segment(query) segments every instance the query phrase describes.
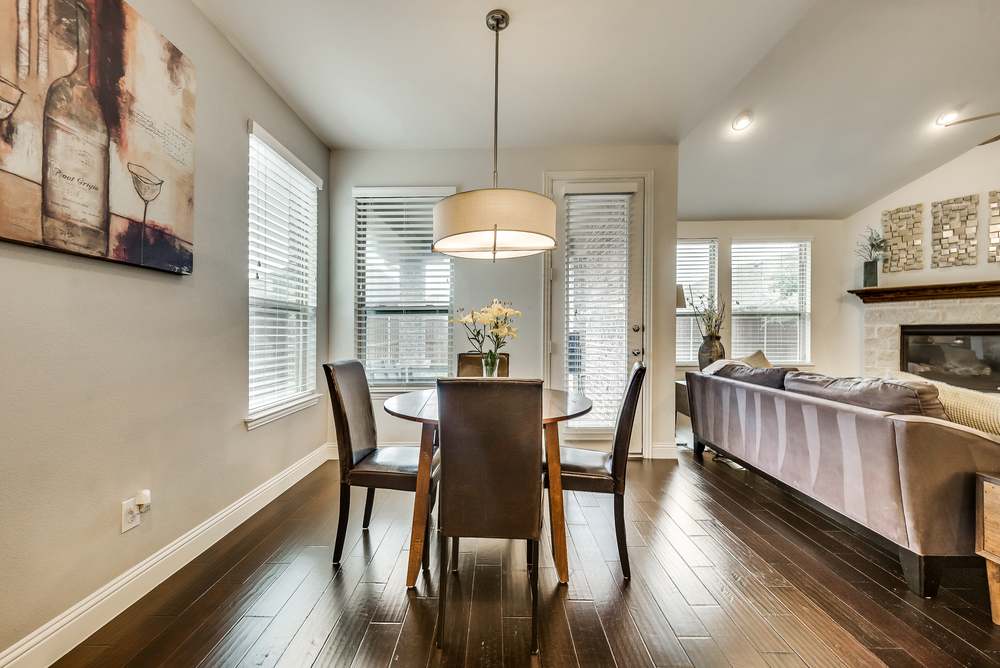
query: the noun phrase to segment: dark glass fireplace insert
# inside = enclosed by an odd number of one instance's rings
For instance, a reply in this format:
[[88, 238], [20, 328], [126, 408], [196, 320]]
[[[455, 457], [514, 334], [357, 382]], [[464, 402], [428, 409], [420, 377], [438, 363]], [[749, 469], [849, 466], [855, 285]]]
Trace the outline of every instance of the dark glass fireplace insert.
[[926, 378], [985, 392], [1000, 393], [1000, 325], [941, 325], [901, 325], [900, 369]]

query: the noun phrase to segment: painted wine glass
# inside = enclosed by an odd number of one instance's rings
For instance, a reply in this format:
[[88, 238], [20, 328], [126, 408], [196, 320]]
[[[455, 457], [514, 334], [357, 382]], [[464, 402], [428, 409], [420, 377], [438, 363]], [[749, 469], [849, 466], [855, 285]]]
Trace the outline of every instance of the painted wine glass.
[[8, 119], [13, 113], [17, 107], [24, 92], [15, 85], [2, 77], [0, 77], [0, 122]]
[[132, 176], [134, 188], [139, 196], [144, 202], [143, 216], [140, 241], [140, 264], [142, 264], [144, 251], [146, 222], [149, 203], [156, 199], [160, 193], [163, 181], [148, 171], [145, 167], [132, 163], [128, 163], [128, 168]]

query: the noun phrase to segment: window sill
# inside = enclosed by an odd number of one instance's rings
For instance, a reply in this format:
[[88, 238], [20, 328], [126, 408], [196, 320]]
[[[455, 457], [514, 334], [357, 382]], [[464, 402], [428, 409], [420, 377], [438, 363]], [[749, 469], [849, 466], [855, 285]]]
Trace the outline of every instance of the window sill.
[[372, 400], [383, 401], [398, 395], [414, 391], [435, 389], [437, 385], [418, 385], [402, 387], [397, 386], [387, 387], [370, 386], [369, 390]]
[[317, 404], [323, 395], [317, 393], [297, 398], [248, 416], [244, 421], [247, 430], [249, 431], [291, 414], [313, 406]]
[[[815, 366], [815, 364], [810, 362], [782, 362], [780, 363], [773, 363], [773, 367], [788, 367], [807, 368], [811, 368]], [[676, 363], [675, 368], [679, 370], [698, 370], [699, 368], [697, 363], [690, 364], [684, 363]]]

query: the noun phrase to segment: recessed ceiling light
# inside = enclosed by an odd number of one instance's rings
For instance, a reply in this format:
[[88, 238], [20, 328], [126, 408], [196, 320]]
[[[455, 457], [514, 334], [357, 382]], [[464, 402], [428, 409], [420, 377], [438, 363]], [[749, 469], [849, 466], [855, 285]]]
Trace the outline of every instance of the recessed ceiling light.
[[734, 119], [732, 126], [734, 130], [741, 131], [749, 127], [753, 120], [753, 113], [748, 111], [741, 114]]
[[936, 121], [937, 125], [943, 126], [954, 121], [958, 118], [959, 114], [956, 110], [950, 110], [939, 117]]

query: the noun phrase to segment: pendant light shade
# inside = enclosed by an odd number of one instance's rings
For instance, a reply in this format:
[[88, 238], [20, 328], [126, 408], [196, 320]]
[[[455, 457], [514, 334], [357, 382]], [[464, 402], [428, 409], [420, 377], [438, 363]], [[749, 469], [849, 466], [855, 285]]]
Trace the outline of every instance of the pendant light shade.
[[433, 247], [435, 251], [456, 257], [476, 259], [504, 259], [531, 255], [555, 248], [556, 204], [547, 197], [530, 191], [507, 189], [482, 189], [457, 194], [439, 201], [433, 208]]
[[433, 251], [456, 257], [476, 259], [501, 259], [521, 257], [554, 249], [556, 245], [556, 205], [551, 199], [530, 191], [498, 188], [497, 155], [499, 44], [499, 33], [509, 25], [509, 14], [497, 8], [487, 14], [487, 27], [496, 34], [495, 61], [494, 153], [493, 188], [460, 193], [441, 200], [433, 207]]

